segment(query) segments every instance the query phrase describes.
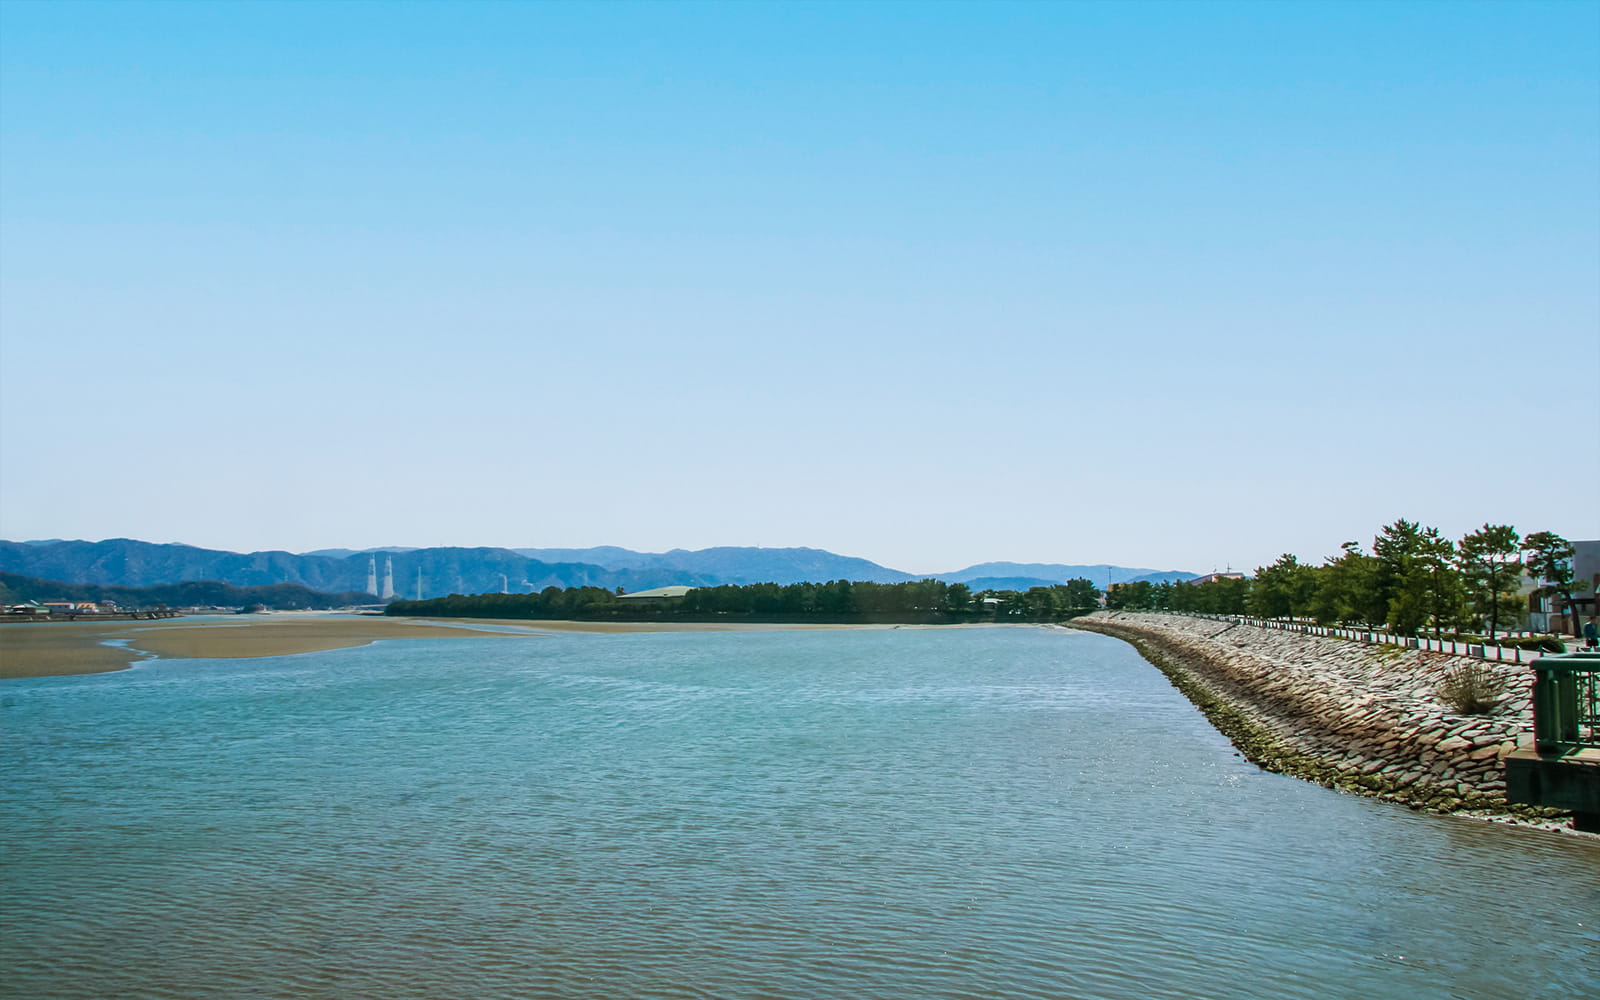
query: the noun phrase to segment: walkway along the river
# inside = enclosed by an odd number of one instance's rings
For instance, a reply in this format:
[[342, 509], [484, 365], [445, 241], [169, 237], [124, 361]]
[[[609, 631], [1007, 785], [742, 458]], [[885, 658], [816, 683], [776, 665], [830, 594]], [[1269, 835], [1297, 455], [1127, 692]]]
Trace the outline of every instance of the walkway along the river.
[[[1103, 611], [1071, 620], [1070, 626], [1126, 639], [1170, 679], [1246, 757], [1266, 769], [1433, 812], [1458, 813], [1560, 829], [1567, 814], [1508, 803], [1501, 756], [1532, 735], [1531, 668], [1519, 663], [1496, 663], [1442, 653], [1170, 614]], [[1505, 697], [1486, 715], [1456, 715], [1437, 693], [1446, 673], [1467, 662], [1492, 671]]]

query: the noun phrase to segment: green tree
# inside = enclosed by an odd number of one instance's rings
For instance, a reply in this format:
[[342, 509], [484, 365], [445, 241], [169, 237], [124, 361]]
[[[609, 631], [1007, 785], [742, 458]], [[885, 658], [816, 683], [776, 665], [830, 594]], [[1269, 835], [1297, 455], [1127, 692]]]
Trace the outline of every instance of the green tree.
[[1184, 612], [1197, 611], [1197, 587], [1187, 582], [1176, 582], [1167, 595], [1167, 606], [1171, 611]]
[[1285, 553], [1271, 566], [1257, 569], [1254, 584], [1250, 591], [1248, 605], [1251, 613], [1264, 618], [1293, 618], [1300, 614], [1309, 612], [1317, 589], [1317, 568], [1300, 564], [1294, 555]]
[[1241, 615], [1248, 613], [1253, 581], [1245, 578], [1220, 578], [1201, 583], [1183, 583], [1175, 586], [1167, 598], [1171, 610], [1196, 612], [1207, 614]]
[[1318, 586], [1311, 602], [1311, 612], [1320, 623], [1353, 622], [1375, 624], [1385, 622], [1388, 613], [1387, 604], [1378, 591], [1377, 578], [1379, 563], [1376, 557], [1364, 553], [1356, 541], [1343, 543], [1341, 556], [1327, 558], [1319, 573]]
[[1382, 619], [1394, 631], [1410, 634], [1421, 628], [1427, 618], [1427, 603], [1424, 593], [1425, 577], [1417, 571], [1416, 563], [1422, 544], [1420, 524], [1399, 518], [1394, 524], [1385, 526], [1374, 540], [1374, 557], [1377, 561], [1373, 581], [1377, 593], [1374, 598], [1382, 602]]
[[1142, 580], [1112, 586], [1107, 592], [1107, 608], [1112, 609], [1139, 610], [1148, 610], [1154, 608], [1154, 587], [1150, 581]]
[[1173, 592], [1175, 584], [1171, 581], [1161, 581], [1154, 586], [1154, 607], [1159, 610], [1171, 610], [1173, 606]]
[[1394, 631], [1407, 634], [1415, 633], [1431, 622], [1437, 636], [1446, 623], [1453, 624], [1458, 621], [1464, 602], [1461, 580], [1454, 567], [1454, 545], [1434, 528], [1422, 528], [1419, 523], [1401, 519], [1384, 528], [1374, 542], [1374, 555], [1378, 561], [1375, 577], [1379, 594], [1387, 598], [1387, 623]]
[[1247, 613], [1249, 598], [1253, 588], [1253, 581], [1247, 578], [1229, 578], [1225, 577], [1202, 586], [1212, 589], [1214, 593], [1213, 603], [1216, 613], [1221, 614], [1242, 615]]
[[837, 615], [848, 615], [856, 612], [855, 593], [851, 581], [840, 579], [825, 584], [819, 593], [817, 602], [819, 609], [827, 613]]
[[1036, 586], [1023, 593], [1021, 602], [1028, 617], [1044, 619], [1058, 617], [1059, 611], [1058, 596], [1053, 586]]
[[1465, 591], [1461, 575], [1456, 567], [1456, 551], [1454, 543], [1445, 537], [1435, 528], [1426, 528], [1421, 535], [1421, 546], [1417, 554], [1415, 569], [1424, 579], [1425, 606], [1437, 639], [1441, 636], [1443, 627], [1448, 624], [1454, 630], [1459, 630], [1460, 621], [1466, 605]]
[[1064, 585], [1066, 593], [1063, 603], [1068, 608], [1074, 610], [1081, 610], [1087, 608], [1092, 608], [1098, 605], [1101, 592], [1091, 581], [1083, 578], [1073, 578]]
[[1511, 596], [1523, 570], [1521, 538], [1515, 528], [1509, 525], [1486, 525], [1461, 539], [1458, 551], [1459, 566], [1471, 606], [1487, 629], [1491, 643], [1500, 625], [1507, 624], [1506, 613], [1514, 610]]
[[1569, 613], [1571, 631], [1577, 635], [1578, 627], [1573, 598], [1574, 593], [1585, 588], [1575, 582], [1573, 564], [1575, 549], [1569, 541], [1553, 532], [1544, 531], [1531, 534], [1524, 540], [1526, 573], [1539, 585], [1534, 593], [1542, 597], [1556, 597], [1560, 598], [1558, 610]]

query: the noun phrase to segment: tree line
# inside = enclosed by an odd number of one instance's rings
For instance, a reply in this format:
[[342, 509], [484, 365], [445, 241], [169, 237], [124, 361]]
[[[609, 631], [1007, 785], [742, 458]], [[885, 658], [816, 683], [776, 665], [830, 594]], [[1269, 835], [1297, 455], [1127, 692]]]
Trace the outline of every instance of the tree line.
[[1132, 584], [1115, 586], [1106, 597], [1108, 608], [1249, 615], [1265, 618], [1309, 618], [1321, 624], [1360, 624], [1381, 626], [1405, 635], [1431, 629], [1435, 634], [1472, 632], [1492, 638], [1521, 620], [1523, 578], [1532, 578], [1536, 595], [1555, 598], [1558, 610], [1571, 610], [1575, 596], [1589, 587], [1573, 577], [1573, 544], [1553, 532], [1541, 531], [1523, 537], [1512, 525], [1486, 525], [1454, 542], [1437, 530], [1403, 518], [1381, 529], [1369, 551], [1350, 541], [1320, 566], [1303, 564], [1291, 553], [1256, 571], [1253, 579], [1217, 579], [1198, 584]]
[[[1140, 581], [1114, 585], [1103, 595], [1106, 608], [1310, 619], [1322, 624], [1361, 624], [1411, 634], [1423, 631], [1495, 635], [1521, 621], [1523, 577], [1533, 578], [1538, 595], [1555, 597], [1559, 610], [1572, 608], [1574, 596], [1588, 588], [1573, 577], [1573, 545], [1561, 536], [1543, 530], [1523, 537], [1510, 525], [1487, 525], [1454, 542], [1437, 530], [1403, 518], [1381, 529], [1368, 552], [1352, 541], [1319, 566], [1304, 564], [1289, 553], [1247, 578], [1221, 578], [1198, 583]], [[396, 601], [387, 607], [390, 615], [564, 620], [643, 619], [794, 621], [958, 622], [990, 619], [1030, 621], [1062, 620], [1098, 607], [1103, 593], [1085, 578], [1026, 590], [972, 590], [963, 584], [926, 579], [899, 583], [836, 580], [822, 583], [724, 585], [691, 589], [681, 598], [645, 605], [619, 600], [621, 592], [598, 587], [548, 587], [537, 593], [460, 595], [421, 601]]]
[[597, 587], [561, 588], [549, 587], [537, 593], [461, 595], [422, 601], [398, 601], [387, 606], [387, 615], [422, 616], [570, 620], [658, 618], [700, 620], [734, 617], [752, 621], [915, 622], [944, 623], [977, 620], [994, 616], [1030, 620], [1054, 620], [1097, 608], [1101, 592], [1088, 580], [1077, 579], [1061, 585], [1035, 587], [1025, 591], [973, 591], [965, 584], [928, 579], [895, 583], [837, 580], [821, 583], [723, 585], [690, 589], [684, 597], [641, 606], [618, 598], [623, 595]]

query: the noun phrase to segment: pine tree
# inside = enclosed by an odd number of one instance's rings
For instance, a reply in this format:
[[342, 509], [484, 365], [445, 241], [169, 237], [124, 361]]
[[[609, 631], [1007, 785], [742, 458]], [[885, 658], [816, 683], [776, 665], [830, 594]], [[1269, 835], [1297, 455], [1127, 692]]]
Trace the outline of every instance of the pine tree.
[[1504, 615], [1515, 606], [1507, 599], [1524, 569], [1521, 555], [1522, 543], [1518, 532], [1511, 525], [1486, 525], [1464, 537], [1458, 548], [1458, 564], [1467, 587], [1471, 604], [1487, 627], [1489, 639], [1493, 642]]

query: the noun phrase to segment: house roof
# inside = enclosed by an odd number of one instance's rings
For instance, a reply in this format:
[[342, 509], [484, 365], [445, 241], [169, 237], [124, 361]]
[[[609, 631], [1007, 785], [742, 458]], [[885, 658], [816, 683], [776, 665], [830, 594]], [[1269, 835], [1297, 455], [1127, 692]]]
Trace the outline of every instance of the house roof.
[[664, 599], [681, 598], [692, 588], [688, 586], [675, 585], [618, 595], [618, 600], [644, 599]]

